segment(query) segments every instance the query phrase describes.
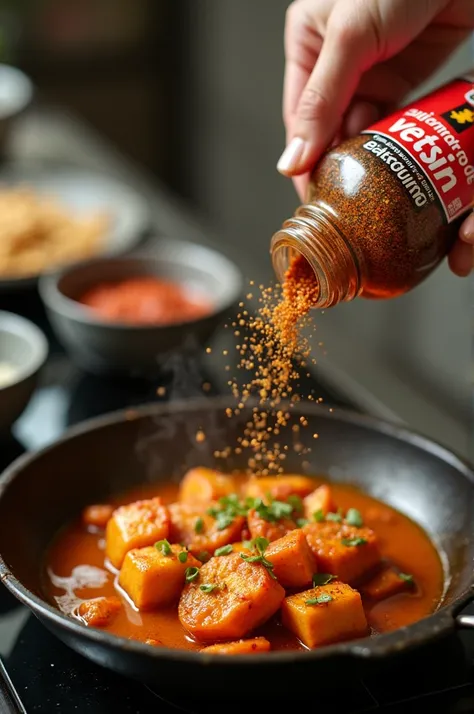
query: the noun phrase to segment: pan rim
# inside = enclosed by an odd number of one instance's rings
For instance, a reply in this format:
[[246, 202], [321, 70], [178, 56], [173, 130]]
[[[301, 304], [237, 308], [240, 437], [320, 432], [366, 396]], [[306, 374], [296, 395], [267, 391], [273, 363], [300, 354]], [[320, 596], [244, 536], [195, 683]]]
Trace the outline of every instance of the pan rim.
[[[189, 662], [196, 665], [249, 666], [260, 663], [297, 663], [303, 658], [307, 661], [315, 661], [341, 658], [380, 659], [412, 649], [454, 629], [456, 613], [471, 599], [474, 582], [450, 604], [442, 606], [432, 614], [412, 624], [373, 638], [365, 638], [329, 645], [316, 650], [280, 651], [254, 655], [250, 658], [243, 655], [228, 658], [217, 655], [204, 655], [198, 651], [177, 650], [165, 648], [152, 648], [144, 643], [128, 639], [86, 626], [61, 612], [25, 587], [10, 569], [0, 552], [0, 580], [17, 599], [31, 610], [39, 619], [83, 640], [159, 660], [163, 659]], [[191, 412], [200, 408], [210, 409], [225, 408], [229, 406], [229, 397], [204, 397], [190, 400], [177, 400], [170, 403], [149, 403], [130, 408], [116, 410], [84, 421], [66, 430], [60, 438], [38, 450], [24, 454], [11, 463], [0, 477], [0, 502], [10, 485], [26, 466], [59, 446], [92, 431], [99, 430], [127, 420], [136, 420], [161, 414]], [[374, 430], [419, 448], [435, 456], [456, 469], [474, 488], [474, 470], [467, 460], [435, 441], [405, 426], [345, 408], [333, 407], [331, 413], [325, 405], [300, 403], [293, 406], [292, 410], [296, 412], [316, 413], [327, 419], [334, 419]]]

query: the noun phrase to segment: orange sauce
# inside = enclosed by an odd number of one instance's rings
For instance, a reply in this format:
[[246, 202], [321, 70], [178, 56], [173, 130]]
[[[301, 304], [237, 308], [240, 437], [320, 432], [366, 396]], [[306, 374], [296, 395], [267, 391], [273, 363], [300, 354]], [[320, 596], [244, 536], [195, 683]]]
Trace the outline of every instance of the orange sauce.
[[211, 304], [200, 295], [194, 295], [178, 284], [151, 276], [139, 276], [116, 282], [104, 282], [96, 285], [85, 292], [78, 301], [95, 312], [99, 316], [109, 321], [140, 325], [140, 324], [163, 325], [190, 321], [205, 316], [213, 310]]
[[[104, 563], [104, 533], [100, 531], [92, 532], [79, 520], [60, 531], [47, 554], [44, 572], [45, 591], [51, 602], [69, 615], [80, 601], [102, 596], [119, 595], [124, 603], [121, 611], [105, 629], [119, 636], [143, 641], [153, 639], [170, 648], [198, 650], [203, 646], [189, 639], [178, 620], [177, 605], [152, 612], [138, 612], [115, 586], [116, 573]], [[435, 611], [441, 599], [444, 585], [444, 574], [439, 554], [426, 533], [415, 523], [394, 509], [348, 485], [331, 484], [336, 503], [344, 510], [357, 508], [363, 517], [364, 523], [375, 531], [378, 537], [382, 555], [404, 572], [413, 575], [415, 587], [374, 604], [364, 600], [364, 607], [372, 636], [411, 624]], [[269, 638], [273, 650], [305, 648], [275, 617], [254, 633]], [[135, 490], [116, 500], [113, 505], [122, 505], [141, 498], [161, 497], [166, 504], [176, 500], [178, 487], [172, 483]], [[315, 478], [315, 487], [324, 481]]]

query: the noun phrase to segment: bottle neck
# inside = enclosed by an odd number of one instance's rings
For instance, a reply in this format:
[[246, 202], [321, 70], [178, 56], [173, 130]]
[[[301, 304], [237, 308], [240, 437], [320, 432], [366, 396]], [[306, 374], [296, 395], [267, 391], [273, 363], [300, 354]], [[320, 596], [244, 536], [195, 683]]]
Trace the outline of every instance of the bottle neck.
[[345, 301], [351, 301], [360, 294], [362, 288], [360, 270], [358, 260], [344, 236], [338, 229], [331, 211], [323, 204], [315, 203], [300, 206], [293, 217], [286, 221], [280, 230], [273, 237], [271, 243], [271, 253], [273, 266], [279, 281], [283, 285], [287, 269], [296, 255], [301, 254], [312, 267], [319, 287], [318, 298], [313, 307], [320, 308], [330, 307]]

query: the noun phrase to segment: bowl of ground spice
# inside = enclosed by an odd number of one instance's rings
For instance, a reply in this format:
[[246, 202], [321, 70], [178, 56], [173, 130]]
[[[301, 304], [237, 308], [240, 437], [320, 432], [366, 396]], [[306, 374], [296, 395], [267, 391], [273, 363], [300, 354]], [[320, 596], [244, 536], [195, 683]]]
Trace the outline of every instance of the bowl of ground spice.
[[82, 368], [92, 373], [127, 376], [152, 376], [159, 372], [165, 362], [176, 352], [199, 353], [225, 319], [230, 316], [241, 295], [242, 279], [239, 270], [228, 258], [213, 249], [191, 243], [163, 239], [154, 244], [153, 252], [124, 258], [96, 258], [44, 276], [39, 283], [40, 294], [56, 335], [72, 358]]

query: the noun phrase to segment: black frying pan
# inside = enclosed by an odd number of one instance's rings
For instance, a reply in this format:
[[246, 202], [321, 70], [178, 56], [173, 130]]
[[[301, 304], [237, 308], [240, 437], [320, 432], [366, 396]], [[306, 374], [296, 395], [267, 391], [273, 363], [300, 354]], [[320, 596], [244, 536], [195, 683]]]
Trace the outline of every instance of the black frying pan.
[[[194, 403], [149, 406], [96, 419], [70, 431], [62, 440], [36, 454], [18, 459], [0, 479], [0, 579], [20, 601], [27, 605], [47, 627], [72, 648], [100, 664], [165, 690], [168, 684], [195, 694], [222, 693], [245, 697], [256, 692], [268, 697], [270, 684], [273, 694], [287, 690], [293, 696], [313, 691], [318, 679], [326, 684], [332, 679], [341, 685], [346, 675], [356, 676], [390, 656], [407, 652], [453, 631], [457, 625], [474, 627], [474, 618], [457, 614], [473, 595], [474, 525], [474, 471], [445, 448], [400, 427], [337, 409], [332, 414], [317, 405], [294, 408], [307, 416], [310, 426], [301, 433], [313, 450], [311, 472], [329, 475], [333, 480], [352, 482], [413, 518], [433, 536], [446, 558], [446, 591], [437, 613], [413, 625], [379, 637], [335, 645], [308, 652], [278, 652], [249, 657], [204, 656], [199, 653], [154, 648], [88, 628], [61, 613], [44, 598], [41, 579], [41, 565], [46, 547], [57, 530], [89, 503], [106, 500], [109, 496], [140, 484], [173, 477], [178, 480], [187, 467], [214, 464], [213, 451], [235, 442], [239, 423], [224, 416], [225, 402], [207, 400]], [[289, 454], [287, 471], [301, 471], [301, 459]], [[195, 438], [196, 430], [203, 429], [207, 440], [197, 445]], [[234, 458], [228, 464], [229, 469], [244, 465]], [[316, 443], [312, 437], [314, 432], [320, 433]]]

